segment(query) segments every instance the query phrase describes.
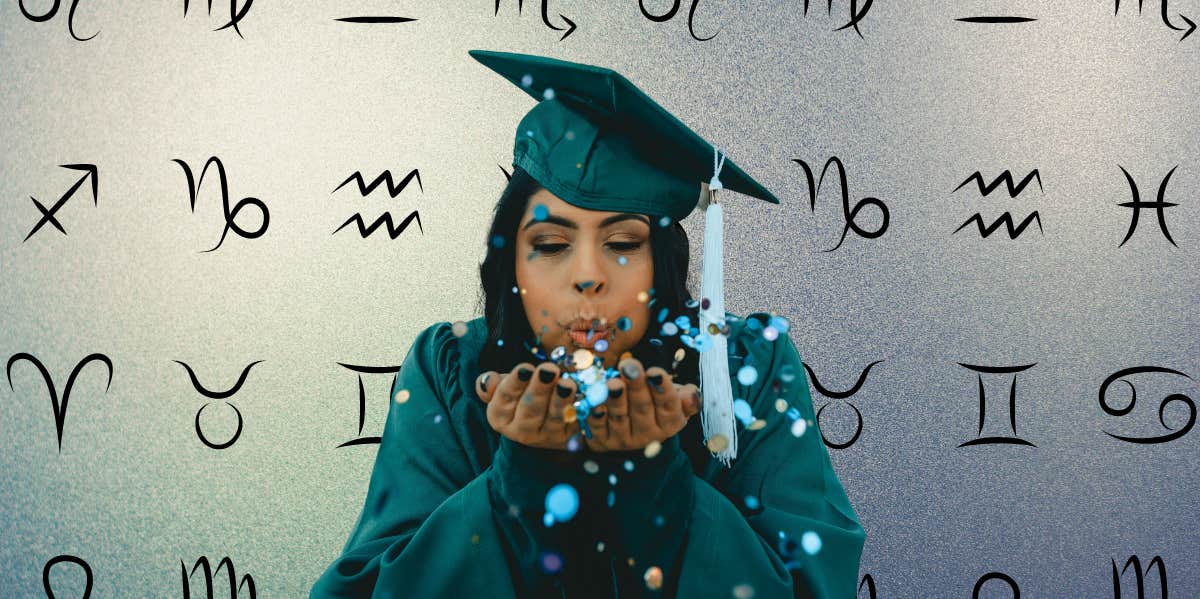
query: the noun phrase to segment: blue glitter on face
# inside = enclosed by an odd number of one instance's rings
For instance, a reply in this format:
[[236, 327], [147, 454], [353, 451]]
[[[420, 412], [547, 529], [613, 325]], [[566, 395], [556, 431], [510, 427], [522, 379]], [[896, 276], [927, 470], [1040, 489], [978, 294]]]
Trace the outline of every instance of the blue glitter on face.
[[533, 213], [533, 221], [542, 221], [546, 219], [548, 215], [548, 209], [545, 205], [541, 204], [537, 204], [534, 208]]

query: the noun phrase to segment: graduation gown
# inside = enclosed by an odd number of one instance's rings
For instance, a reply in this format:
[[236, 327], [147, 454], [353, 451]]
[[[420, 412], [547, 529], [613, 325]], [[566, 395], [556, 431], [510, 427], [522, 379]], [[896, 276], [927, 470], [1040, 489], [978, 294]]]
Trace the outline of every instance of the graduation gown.
[[[404, 403], [391, 402], [361, 513], [341, 553], [312, 586], [311, 598], [489, 597], [727, 597], [752, 595], [757, 598], [803, 597], [848, 599], [854, 597], [865, 533], [834, 471], [818, 429], [801, 358], [787, 333], [770, 342], [731, 314], [728, 350], [732, 375], [749, 359], [760, 375], [749, 387], [732, 377], [733, 397], [745, 399], [766, 427], [752, 431], [738, 424], [738, 455], [729, 468], [711, 456], [703, 442], [699, 415], [649, 459], [642, 451], [601, 452], [540, 449], [516, 443], [492, 430], [486, 419], [486, 406], [474, 392], [479, 351], [487, 336], [483, 317], [469, 321], [466, 335], [456, 338], [448, 321], [434, 324], [417, 335], [396, 377], [392, 393], [408, 390]], [[545, 525], [546, 493], [557, 483], [570, 483], [579, 493], [579, 509], [571, 520]], [[789, 417], [776, 409], [780, 396], [812, 425], [798, 437]], [[588, 458], [600, 467], [594, 474], [580, 466]], [[755, 313], [748, 316], [765, 325], [770, 315]], [[792, 382], [772, 388], [782, 374]]]

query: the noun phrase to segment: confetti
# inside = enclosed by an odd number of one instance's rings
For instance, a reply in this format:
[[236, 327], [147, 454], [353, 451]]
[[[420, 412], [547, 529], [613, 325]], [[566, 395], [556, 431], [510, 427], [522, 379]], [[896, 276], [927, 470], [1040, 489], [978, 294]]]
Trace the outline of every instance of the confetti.
[[748, 495], [744, 498], [744, 502], [747, 508], [751, 510], [757, 510], [760, 504], [757, 497], [753, 495]]
[[540, 204], [535, 205], [533, 211], [533, 221], [542, 221], [546, 219], [549, 213], [548, 208], [544, 204]]
[[628, 331], [632, 326], [632, 321], [627, 317], [620, 317], [617, 322], [617, 328], [622, 331]]
[[656, 456], [661, 450], [662, 446], [661, 442], [656, 440], [650, 442], [644, 449], [644, 455], [648, 458], [652, 458]]
[[466, 322], [460, 320], [453, 323], [452, 326], [452, 332], [455, 337], [462, 337], [467, 333], [468, 329]]
[[676, 335], [679, 331], [677, 325], [671, 322], [663, 323], [662, 330], [662, 334], [665, 336], [672, 336]]
[[778, 337], [779, 333], [778, 330], [771, 326], [767, 326], [769, 327], [764, 328], [762, 333], [762, 337], [768, 341], [775, 341]]
[[574, 487], [565, 483], [560, 483], [553, 486], [546, 495], [545, 502], [546, 513], [559, 522], [569, 521], [575, 514], [579, 506], [579, 499], [578, 494]]
[[786, 400], [782, 398], [777, 398], [775, 402], [775, 409], [781, 413], [786, 412], [789, 406]]
[[626, 471], [631, 472], [634, 470], [634, 463], [630, 460], [625, 460], [623, 465]]
[[711, 452], [720, 452], [727, 448], [729, 444], [728, 438], [723, 435], [717, 434], [707, 439], [706, 444]]
[[561, 555], [552, 551], [542, 552], [540, 561], [542, 568], [548, 573], [552, 574], [557, 572], [562, 568], [563, 562]]
[[529, 87], [532, 83], [532, 76], [529, 74], [524, 74], [521, 79], [521, 85], [524, 87]]
[[627, 257], [623, 256], [619, 256], [617, 260], [618, 264], [622, 266], [627, 265], [628, 261]]
[[734, 414], [744, 425], [748, 425], [755, 420], [754, 418], [751, 407], [744, 399], [739, 398], [734, 400], [733, 405]]
[[645, 291], [640, 291], [637, 295], [637, 299], [640, 303], [644, 303], [648, 301], [649, 297]]
[[740, 368], [737, 374], [738, 381], [745, 386], [753, 385], [758, 380], [758, 370], [753, 366], [747, 365]]
[[496, 235], [491, 238], [491, 243], [493, 247], [499, 249], [504, 247], [505, 243], [505, 238], [500, 235]]
[[803, 419], [796, 419], [791, 426], [791, 433], [796, 437], [801, 437], [805, 433], [807, 426], [807, 422]]
[[801, 546], [808, 555], [814, 555], [821, 549], [822, 541], [819, 535], [815, 532], [811, 531], [806, 531], [801, 538]]
[[600, 339], [594, 344], [594, 348], [599, 352], [603, 352], [607, 350], [609, 346], [608, 341], [604, 339]]
[[783, 317], [773, 316], [769, 322], [769, 326], [775, 329], [782, 334], [787, 332], [790, 326], [789, 321]]
[[549, 87], [544, 90], [543, 95], [543, 99], [547, 100], [554, 99], [555, 95], [553, 88], [549, 88]]
[[767, 423], [762, 419], [756, 419], [747, 426], [747, 430], [759, 430], [765, 427]]
[[652, 566], [645, 571], [644, 578], [647, 588], [654, 590], [658, 590], [661, 588], [663, 580], [663, 574], [661, 569], [656, 566]]
[[590, 474], [594, 474], [598, 473], [599, 469], [598, 463], [594, 461], [589, 459], [583, 463], [583, 467], [586, 472]]
[[410, 392], [406, 389], [401, 389], [396, 392], [394, 399], [395, 403], [402, 404], [408, 401], [410, 397]]
[[753, 587], [751, 585], [743, 583], [735, 586], [732, 591], [735, 599], [752, 599], [755, 594]]

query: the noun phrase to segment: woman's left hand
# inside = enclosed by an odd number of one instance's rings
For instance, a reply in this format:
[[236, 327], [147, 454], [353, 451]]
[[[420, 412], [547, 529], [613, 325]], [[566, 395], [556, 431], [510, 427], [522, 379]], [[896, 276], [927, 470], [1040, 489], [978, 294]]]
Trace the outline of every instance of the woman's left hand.
[[694, 384], [676, 385], [665, 370], [656, 366], [644, 371], [641, 363], [633, 358], [628, 358], [619, 364], [621, 375], [607, 381], [609, 395], [606, 401], [596, 408], [605, 415], [598, 417], [594, 411], [588, 421], [593, 434], [592, 439], [586, 439], [589, 448], [595, 451], [613, 451], [642, 449], [654, 441], [663, 442], [675, 435], [685, 427], [690, 417], [700, 411], [700, 397], [698, 389]]

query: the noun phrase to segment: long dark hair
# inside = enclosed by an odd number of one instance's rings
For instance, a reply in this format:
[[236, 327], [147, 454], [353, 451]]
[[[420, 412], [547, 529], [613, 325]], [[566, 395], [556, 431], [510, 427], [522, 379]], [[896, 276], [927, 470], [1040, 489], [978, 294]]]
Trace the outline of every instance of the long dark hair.
[[[512, 291], [516, 283], [515, 251], [517, 231], [531, 196], [543, 187], [522, 168], [515, 166], [496, 206], [491, 226], [486, 239], [487, 253], [480, 267], [481, 290], [478, 307], [483, 309], [489, 335], [479, 355], [479, 371], [509, 372], [519, 362], [541, 362], [530, 350], [536, 338], [526, 317], [520, 295]], [[685, 350], [683, 360], [673, 367], [676, 351], [685, 346], [678, 335], [661, 335], [660, 313], [666, 308], [665, 323], [686, 314], [694, 328], [698, 322], [698, 311], [687, 287], [689, 259], [689, 244], [686, 232], [677, 221], [665, 226], [658, 225], [661, 215], [651, 215], [649, 242], [652, 250], [653, 280], [649, 324], [643, 338], [629, 351], [647, 368], [656, 365], [674, 373], [673, 382], [698, 384], [698, 353], [694, 350]]]

